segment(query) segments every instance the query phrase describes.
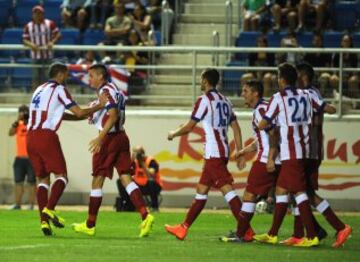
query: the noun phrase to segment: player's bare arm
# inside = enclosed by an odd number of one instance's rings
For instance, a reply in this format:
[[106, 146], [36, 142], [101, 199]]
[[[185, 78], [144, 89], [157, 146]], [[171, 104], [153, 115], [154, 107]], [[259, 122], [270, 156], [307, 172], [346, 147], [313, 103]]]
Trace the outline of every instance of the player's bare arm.
[[263, 130], [269, 128], [269, 129], [271, 128], [271, 124], [265, 119], [263, 119], [259, 122], [258, 126], [259, 130]]
[[275, 170], [275, 160], [279, 152], [278, 153], [279, 137], [279, 132], [278, 128], [274, 128], [270, 130], [269, 131], [269, 149], [268, 160], [266, 166], [268, 172], [274, 172]]
[[69, 115], [71, 114], [66, 113], [63, 115], [63, 119], [66, 120], [83, 120], [93, 113], [103, 108], [107, 102], [108, 100], [107, 95], [105, 94], [101, 94], [99, 97], [99, 103], [95, 105], [92, 107], [83, 109], [81, 108], [77, 105], [75, 105], [69, 109], [74, 115], [72, 116]]
[[111, 108], [108, 112], [109, 116], [101, 132], [99, 132], [98, 136], [89, 143], [89, 151], [92, 153], [96, 153], [100, 151], [101, 145], [103, 139], [106, 135], [111, 129], [114, 125], [118, 119], [118, 110], [115, 108]]
[[335, 106], [331, 104], [326, 104], [323, 110], [325, 113], [331, 114], [335, 114], [336, 112], [337, 111]]
[[169, 141], [173, 140], [174, 137], [185, 135], [191, 132], [195, 126], [196, 126], [197, 122], [191, 119], [186, 123], [182, 125], [178, 128], [175, 130], [169, 131], [168, 135], [168, 139]]
[[248, 145], [238, 152], [238, 155], [241, 156], [245, 156], [247, 154], [257, 151], [258, 145], [258, 140], [256, 140], [258, 139], [254, 140]]
[[239, 153], [242, 149], [242, 134], [241, 129], [237, 121], [238, 120], [233, 120], [230, 124], [231, 127], [233, 131], [234, 141], [235, 139], [236, 151], [235, 156], [237, 159], [237, 166], [240, 170], [246, 167], [246, 161], [244, 157], [244, 156], [239, 155]]

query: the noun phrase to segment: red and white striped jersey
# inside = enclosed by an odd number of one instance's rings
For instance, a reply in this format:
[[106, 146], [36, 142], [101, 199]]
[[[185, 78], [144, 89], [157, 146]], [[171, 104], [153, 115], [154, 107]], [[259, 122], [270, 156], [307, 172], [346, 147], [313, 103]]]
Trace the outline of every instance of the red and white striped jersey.
[[[318, 112], [317, 110], [313, 112], [313, 116], [312, 123], [310, 135], [310, 153], [309, 158], [311, 159], [315, 159], [322, 160], [324, 155], [323, 138], [323, 125], [324, 115], [322, 111]], [[320, 99], [318, 100], [322, 100], [322, 97], [319, 90], [315, 87], [314, 86], [310, 86], [307, 90], [315, 96], [316, 96]]]
[[[89, 123], [94, 124], [98, 130], [102, 131], [105, 124], [109, 117], [108, 110], [115, 107], [118, 111], [118, 120], [110, 130], [109, 133], [113, 133], [125, 130], [123, 126], [125, 122], [125, 107], [126, 99], [124, 93], [119, 89], [118, 89], [116, 85], [112, 83], [105, 83], [99, 90], [99, 95], [106, 93], [108, 97], [108, 101], [104, 108], [92, 114], [89, 119]], [[99, 99], [93, 102], [93, 105], [99, 103]]]
[[[258, 147], [257, 157], [256, 160], [266, 164], [268, 162], [268, 158], [270, 146], [269, 141], [269, 135], [266, 130], [259, 130], [258, 125], [261, 120], [262, 120], [268, 107], [268, 102], [262, 99], [261, 98], [255, 107], [253, 112], [252, 125], [254, 136], [254, 137], [257, 141]], [[280, 159], [278, 155], [275, 161], [277, 163], [275, 164], [280, 164]]]
[[[30, 41], [38, 46], [42, 47], [43, 46], [47, 46], [48, 44], [59, 31], [59, 29], [56, 25], [54, 21], [48, 19], [44, 19], [42, 23], [36, 24], [32, 21], [25, 25], [23, 34], [23, 38]], [[31, 59], [49, 59], [53, 58], [53, 50], [40, 50], [35, 52], [31, 50]]]
[[54, 81], [48, 81], [42, 85], [37, 88], [33, 94], [29, 109], [30, 111], [30, 115], [28, 125], [28, 130], [49, 129], [55, 131], [58, 129], [61, 123], [64, 111], [70, 108], [75, 105], [76, 105], [67, 89], [62, 85], [59, 84]]
[[299, 159], [309, 158], [309, 154], [310, 130], [313, 112], [313, 110], [322, 111], [324, 105], [326, 104], [316, 96], [315, 96], [307, 90], [304, 90], [288, 87], [284, 90], [273, 95], [269, 103], [268, 109], [264, 117], [268, 122], [272, 122], [276, 118], [277, 125], [280, 127], [280, 160]]
[[196, 122], [202, 121], [206, 142], [205, 140], [204, 157], [205, 159], [214, 158], [228, 158], [230, 152], [228, 142], [227, 133], [230, 123], [237, 119], [233, 111], [232, 106], [229, 100], [215, 89], [212, 89], [205, 94], [199, 97], [196, 102], [191, 117]]

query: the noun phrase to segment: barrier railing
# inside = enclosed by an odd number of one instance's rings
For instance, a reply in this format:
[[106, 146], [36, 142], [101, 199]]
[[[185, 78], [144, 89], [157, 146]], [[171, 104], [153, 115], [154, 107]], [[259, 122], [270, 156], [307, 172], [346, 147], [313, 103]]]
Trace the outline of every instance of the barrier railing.
[[[343, 113], [343, 105], [345, 100], [343, 96], [343, 73], [348, 72], [360, 72], [360, 68], [343, 68], [343, 54], [346, 53], [360, 54], [360, 48], [341, 49], [337, 48], [250, 48], [228, 47], [210, 47], [170, 46], [94, 46], [83, 45], [79, 46], [65, 45], [54, 46], [54, 51], [65, 51], [78, 52], [87, 50], [100, 51], [115, 51], [120, 52], [137, 51], [141, 51], [153, 54], [156, 60], [153, 64], [143, 65], [135, 65], [130, 68], [135, 69], [141, 69], [145, 71], [150, 70], [156, 77], [157, 71], [161, 70], [167, 72], [173, 72], [175, 76], [185, 75], [189, 76], [189, 83], [192, 87], [192, 94], [179, 94], [179, 96], [190, 101], [194, 101], [200, 92], [197, 87], [199, 71], [211, 66], [211, 58], [213, 54], [218, 54], [231, 55], [238, 53], [266, 52], [271, 53], [326, 53], [339, 54], [339, 68], [315, 68], [315, 71], [324, 72], [334, 72], [339, 74], [339, 97], [337, 101], [338, 105], [338, 117], [342, 117]], [[214, 67], [221, 71], [240, 71], [244, 72], [249, 71], [276, 71], [277, 67], [261, 67], [239, 66], [231, 66], [222, 65]], [[190, 58], [182, 63], [177, 63], [176, 59], [172, 64], [162, 64], [162, 57], [166, 54], [181, 54]], [[6, 64], [0, 64], [0, 68], [33, 67], [43, 67], [41, 65], [14, 63], [8, 63]], [[22, 45], [0, 45], [0, 50], [29, 50]], [[164, 100], [169, 99], [169, 96], [163, 96], [147, 94], [146, 96], [142, 95], [132, 96], [132, 99], [139, 99], [155, 97]], [[209, 62], [204, 63], [202, 59], [205, 54], [209, 56]], [[242, 99], [237, 96], [230, 96], [233, 101], [241, 101]], [[352, 102], [359, 103], [360, 99], [356, 98], [350, 98]], [[12, 94], [6, 94], [8, 97]]]

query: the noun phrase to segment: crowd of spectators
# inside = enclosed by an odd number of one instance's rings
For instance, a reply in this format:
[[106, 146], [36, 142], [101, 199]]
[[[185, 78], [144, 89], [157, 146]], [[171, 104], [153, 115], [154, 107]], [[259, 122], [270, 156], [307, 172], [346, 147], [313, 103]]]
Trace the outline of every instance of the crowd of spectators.
[[[320, 48], [324, 48], [324, 44], [323, 35], [328, 32], [337, 30], [333, 17], [337, 3], [341, 1], [319, 0], [244, 0], [241, 8], [243, 15], [242, 31], [256, 31], [261, 33], [257, 40], [257, 47], [267, 47], [268, 43], [267, 39], [269, 34], [278, 34], [282, 31], [288, 32], [280, 41], [278, 46], [290, 48], [302, 47], [298, 40], [304, 33], [313, 33], [312, 47]], [[277, 53], [274, 57], [271, 53], [260, 52], [258, 53], [250, 53], [246, 60], [249, 66], [264, 66], [273, 67], [282, 62], [289, 62], [295, 64], [303, 61], [307, 62], [316, 68], [339, 68], [339, 54], [325, 53], [308, 53], [304, 54], [296, 53]], [[317, 84], [321, 91], [323, 96], [328, 97], [337, 97], [339, 90], [339, 73], [329, 70], [331, 72], [321, 71], [317, 71], [316, 76]], [[270, 95], [276, 90], [276, 77], [275, 72], [255, 72], [244, 72], [240, 82], [243, 83], [252, 78], [256, 78], [264, 82], [265, 96]], [[360, 76], [359, 72], [343, 72], [343, 95], [353, 98], [360, 98]], [[338, 48], [353, 48], [352, 32], [359, 30], [360, 32], [360, 27], [355, 26], [350, 30], [344, 30], [342, 39], [338, 44]], [[343, 68], [358, 68], [358, 54], [352, 53], [345, 53], [343, 56]]]

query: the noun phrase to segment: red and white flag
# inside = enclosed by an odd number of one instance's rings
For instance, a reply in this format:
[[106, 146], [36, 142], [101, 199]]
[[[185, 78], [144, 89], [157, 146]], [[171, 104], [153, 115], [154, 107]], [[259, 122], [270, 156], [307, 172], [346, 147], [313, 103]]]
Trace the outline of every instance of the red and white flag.
[[[123, 65], [107, 65], [108, 71], [111, 77], [111, 82], [113, 82], [117, 87], [123, 91], [126, 96], [128, 95], [128, 83], [130, 75], [130, 73], [125, 69]], [[68, 66], [69, 72], [71, 77], [76, 80], [81, 82], [83, 84], [88, 86], [89, 84], [89, 80], [88, 69], [91, 65], [73, 64], [68, 64]]]

